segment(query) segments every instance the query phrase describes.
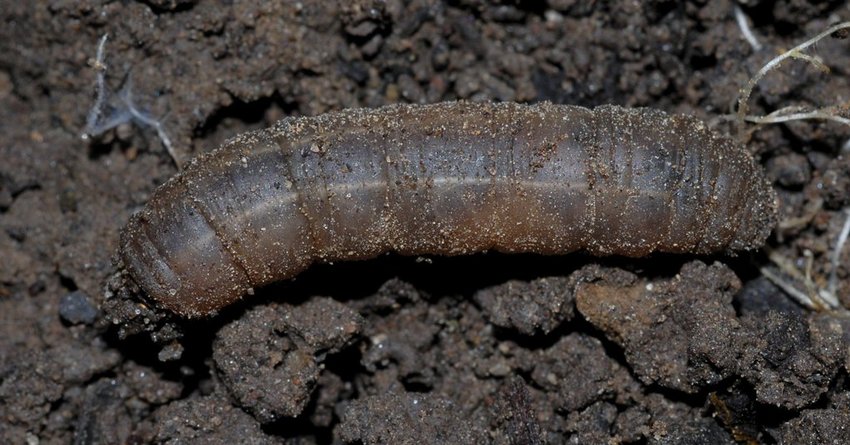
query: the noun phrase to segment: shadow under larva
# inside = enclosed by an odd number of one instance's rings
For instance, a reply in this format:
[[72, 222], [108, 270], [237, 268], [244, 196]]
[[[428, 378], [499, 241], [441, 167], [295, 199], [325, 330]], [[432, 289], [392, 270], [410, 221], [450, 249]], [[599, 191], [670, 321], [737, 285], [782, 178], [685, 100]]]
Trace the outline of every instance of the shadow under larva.
[[158, 305], [187, 317], [207, 316], [248, 294], [255, 287], [294, 276], [316, 262], [368, 259], [389, 251], [407, 255], [459, 255], [488, 250], [512, 253], [564, 254], [582, 249], [595, 255], [643, 256], [652, 252], [705, 253], [754, 249], [763, 244], [776, 222], [776, 197], [763, 173], [746, 151], [732, 140], [714, 133], [698, 120], [654, 110], [604, 106], [593, 109], [545, 103], [534, 105], [455, 102], [430, 105], [397, 105], [374, 109], [352, 109], [315, 117], [283, 119], [271, 128], [238, 136], [216, 150], [197, 159], [157, 190], [143, 210], [133, 216], [122, 234], [121, 257], [131, 276]]

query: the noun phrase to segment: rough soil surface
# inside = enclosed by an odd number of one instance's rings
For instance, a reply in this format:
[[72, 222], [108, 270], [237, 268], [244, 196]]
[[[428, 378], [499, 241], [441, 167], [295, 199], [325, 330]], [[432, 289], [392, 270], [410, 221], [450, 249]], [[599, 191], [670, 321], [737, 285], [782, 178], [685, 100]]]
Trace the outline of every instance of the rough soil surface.
[[[850, 319], [844, 310], [815, 311], [798, 305], [762, 274], [765, 267], [808, 294], [828, 287], [832, 253], [850, 206], [850, 130], [835, 123], [802, 122], [762, 127], [748, 135], [747, 148], [757, 156], [781, 197], [780, 226], [768, 243], [772, 262], [764, 252], [733, 257], [658, 256], [646, 259], [485, 255], [420, 259], [391, 256], [368, 262], [315, 267], [292, 282], [258, 290], [258, 296], [209, 320], [186, 322], [164, 319], [152, 308], [117, 301], [114, 258], [121, 226], [178, 167], [239, 132], [264, 127], [283, 117], [399, 102], [425, 103], [456, 99], [645, 106], [694, 115], [728, 132], [734, 129], [716, 118], [728, 112], [745, 80], [774, 55], [850, 15], [845, 1], [574, 1], [394, 0], [249, 2], [177, 0], [107, 2], [3, 0], [0, 6], [0, 381], [0, 443], [196, 443], [401, 444], [405, 443], [586, 444], [850, 444]], [[816, 107], [840, 103], [850, 97], [850, 50], [846, 41], [826, 39], [813, 51], [833, 70], [828, 75], [801, 61], [790, 61], [759, 83], [750, 105], [755, 114], [791, 105]], [[94, 100], [97, 45], [105, 33], [107, 104], [103, 118], [117, 124], [88, 142], [79, 138]], [[850, 250], [838, 255], [836, 297], [850, 308]], [[763, 48], [756, 50], [744, 40], [732, 10], [740, 5]], [[167, 153], [150, 121], [155, 118], [173, 143], [176, 160]]]

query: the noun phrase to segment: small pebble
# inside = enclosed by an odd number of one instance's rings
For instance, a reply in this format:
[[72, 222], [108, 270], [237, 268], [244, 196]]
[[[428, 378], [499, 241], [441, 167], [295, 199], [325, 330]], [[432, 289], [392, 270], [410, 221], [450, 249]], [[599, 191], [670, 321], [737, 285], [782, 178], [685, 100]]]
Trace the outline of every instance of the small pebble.
[[180, 359], [182, 355], [183, 351], [183, 346], [178, 342], [173, 342], [166, 346], [161, 349], [158, 355], [158, 359], [162, 362], [172, 361]]
[[98, 314], [98, 310], [87, 294], [78, 289], [63, 296], [59, 305], [59, 315], [65, 321], [72, 324], [90, 324], [94, 322]]

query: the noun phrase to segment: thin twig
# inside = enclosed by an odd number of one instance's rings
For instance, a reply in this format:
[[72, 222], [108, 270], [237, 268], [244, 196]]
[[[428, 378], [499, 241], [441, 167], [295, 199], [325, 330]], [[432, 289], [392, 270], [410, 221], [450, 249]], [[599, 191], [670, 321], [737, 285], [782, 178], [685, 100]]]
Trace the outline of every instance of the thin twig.
[[[750, 115], [744, 116], [744, 120], [751, 123], [760, 124], [771, 124], [802, 120], [829, 120], [850, 126], [850, 119], [831, 112], [836, 111], [836, 107], [826, 107], [814, 110], [785, 114], [790, 107], [775, 111], [765, 116], [758, 116]], [[793, 107], [798, 109], [800, 107]]]
[[737, 3], [734, 7], [734, 13], [736, 21], [742, 33], [744, 38], [756, 52], [761, 50], [762, 46], [755, 36], [750, 27], [747, 16]]
[[[87, 116], [86, 124], [81, 136], [86, 141], [124, 123], [133, 122], [141, 126], [152, 127], [156, 132], [158, 137], [178, 169], [181, 169], [181, 164], [170, 139], [161, 120], [154, 118], [137, 107], [133, 98], [131, 77], [128, 75], [124, 85], [118, 96], [118, 103], [112, 98], [105, 81], [107, 69], [105, 62], [105, 46], [108, 35], [104, 35], [99, 42], [96, 57], [92, 64], [96, 72], [96, 82], [95, 87], [96, 95], [95, 102]], [[110, 113], [103, 117], [103, 109], [109, 109]]]
[[802, 215], [794, 217], [790, 217], [779, 221], [777, 228], [779, 232], [796, 229], [800, 229], [806, 227], [814, 218], [822, 208], [823, 204], [823, 198], [818, 197], [811, 200], [804, 206]]
[[105, 45], [108, 38], [108, 34], [104, 34], [101, 38], [99, 42], [96, 54], [96, 58], [93, 63], [93, 67], [96, 71], [96, 96], [95, 103], [89, 112], [87, 118], [86, 125], [81, 136], [82, 140], [87, 140], [93, 136], [94, 129], [99, 119], [106, 97], [105, 75], [107, 70], [105, 63]]
[[808, 295], [794, 287], [780, 276], [767, 267], [761, 267], [760, 270], [761, 274], [791, 297], [801, 305], [812, 310], [822, 310], [823, 308], [818, 306]]
[[843, 22], [838, 24], [831, 26], [822, 32], [800, 44], [788, 51], [784, 52], [768, 62], [751, 78], [742, 89], [738, 100], [737, 117], [739, 127], [738, 132], [741, 137], [744, 133], [744, 124], [748, 109], [748, 101], [756, 84], [769, 72], [778, 67], [780, 63], [789, 58], [798, 58], [803, 59], [811, 63], [815, 63], [819, 68], [824, 66], [821, 61], [813, 62], [814, 58], [803, 54], [803, 51], [820, 40], [832, 34], [845, 29], [850, 28], [850, 22]]
[[847, 216], [831, 256], [831, 269], [828, 284], [828, 290], [833, 296], [837, 296], [837, 289], [838, 285], [837, 272], [841, 253], [850, 235], [850, 209], [844, 209]]
[[120, 94], [122, 102], [126, 105], [127, 110], [134, 119], [142, 123], [155, 129], [159, 138], [178, 168], [181, 169], [181, 166], [175, 153], [170, 139], [167, 134], [161, 121], [154, 118], [140, 111], [136, 106], [131, 93], [132, 87], [131, 78], [128, 76], [127, 84]]
[[[811, 278], [810, 266], [804, 275], [789, 259], [773, 250], [767, 249], [768, 257], [775, 266], [794, 282], [800, 283], [807, 289], [808, 293], [801, 290], [794, 286], [788, 281], [767, 267], [761, 267], [760, 270], [764, 276], [779, 287], [788, 295], [801, 304], [811, 309], [821, 311], [829, 309], [832, 310], [837, 310], [841, 308], [840, 304], [835, 296], [829, 295], [824, 295], [826, 290], [820, 289]], [[810, 252], [807, 256], [811, 256]]]

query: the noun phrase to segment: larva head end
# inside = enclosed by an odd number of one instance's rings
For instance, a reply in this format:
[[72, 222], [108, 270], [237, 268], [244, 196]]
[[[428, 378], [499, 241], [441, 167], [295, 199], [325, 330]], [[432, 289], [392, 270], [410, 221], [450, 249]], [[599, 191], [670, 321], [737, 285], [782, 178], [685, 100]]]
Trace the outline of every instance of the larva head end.
[[178, 318], [168, 311], [163, 310], [157, 307], [137, 284], [124, 267], [123, 262], [119, 261], [117, 267], [118, 271], [107, 281], [102, 309], [104, 315], [101, 319], [102, 329], [117, 329], [117, 336], [121, 339], [147, 333], [153, 342], [159, 344], [173, 343], [179, 340], [183, 335]]
[[238, 300], [250, 286], [245, 271], [234, 258], [207, 219], [185, 195], [184, 182], [172, 181], [160, 188], [142, 211], [132, 216], [122, 233], [119, 254], [128, 274], [154, 305], [185, 318], [203, 318], [213, 316], [221, 309]]

